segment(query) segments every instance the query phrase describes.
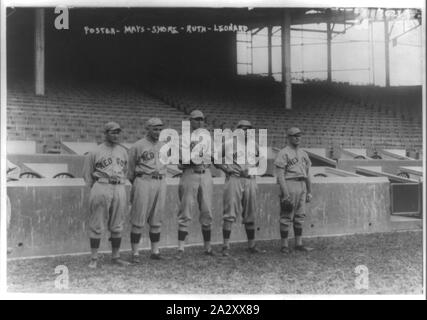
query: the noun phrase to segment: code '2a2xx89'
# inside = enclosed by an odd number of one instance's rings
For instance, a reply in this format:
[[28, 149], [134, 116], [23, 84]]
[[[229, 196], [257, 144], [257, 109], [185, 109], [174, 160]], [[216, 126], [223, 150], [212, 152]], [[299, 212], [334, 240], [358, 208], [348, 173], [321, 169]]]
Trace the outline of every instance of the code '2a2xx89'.
[[213, 315], [255, 315], [259, 314], [260, 310], [260, 309], [259, 305], [217, 305], [214, 304], [210, 305], [210, 314]]

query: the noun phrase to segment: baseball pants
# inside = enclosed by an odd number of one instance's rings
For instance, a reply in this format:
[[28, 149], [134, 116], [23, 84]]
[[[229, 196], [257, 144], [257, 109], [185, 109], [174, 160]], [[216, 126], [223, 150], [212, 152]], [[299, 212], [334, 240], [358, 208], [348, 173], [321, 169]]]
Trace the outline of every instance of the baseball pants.
[[224, 196], [223, 200], [224, 206], [224, 213], [223, 220], [229, 222], [235, 222], [238, 215], [242, 215], [242, 224], [255, 223], [255, 215], [257, 208], [257, 203], [256, 199], [257, 193], [257, 184], [255, 179], [250, 179], [231, 176], [226, 179], [224, 190]]
[[141, 234], [143, 228], [146, 222], [150, 227], [150, 231], [156, 233], [160, 232], [160, 230], [165, 209], [166, 194], [167, 188], [166, 179], [153, 179], [150, 177], [146, 177], [137, 177], [133, 184], [131, 194], [131, 204], [132, 202], [131, 215], [132, 233]]
[[306, 190], [306, 185], [305, 181], [289, 180], [285, 180], [290, 194], [290, 200], [293, 205], [293, 210], [287, 213], [281, 205], [280, 220], [280, 231], [289, 231], [290, 224], [293, 223], [294, 228], [302, 229], [305, 217]]
[[206, 170], [204, 174], [194, 173], [190, 168], [184, 171], [180, 180], [179, 189], [180, 207], [178, 215], [179, 231], [188, 232], [188, 227], [192, 219], [194, 207], [197, 203], [200, 211], [199, 221], [203, 228], [210, 229], [212, 222], [212, 207], [213, 185], [213, 181], [210, 170]]
[[91, 189], [90, 197], [89, 232], [90, 238], [97, 239], [101, 239], [106, 227], [110, 231], [113, 238], [120, 238], [123, 230], [123, 223], [124, 215], [127, 209], [127, 197], [124, 184], [113, 185], [96, 182]]

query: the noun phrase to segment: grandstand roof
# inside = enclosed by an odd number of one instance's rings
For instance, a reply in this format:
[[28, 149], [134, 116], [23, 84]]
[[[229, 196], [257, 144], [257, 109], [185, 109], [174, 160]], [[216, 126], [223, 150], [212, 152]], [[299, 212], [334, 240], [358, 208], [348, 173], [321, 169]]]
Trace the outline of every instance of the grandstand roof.
[[[332, 9], [328, 12], [327, 9], [297, 8], [256, 8], [252, 9], [248, 8], [130, 8], [107, 8], [102, 10], [105, 15], [109, 15], [113, 12], [118, 15], [122, 15], [126, 22], [135, 23], [143, 21], [146, 23], [181, 24], [191, 23], [210, 24], [223, 24], [230, 23], [246, 25], [252, 28], [268, 25], [281, 25], [283, 18], [283, 10], [289, 10], [291, 13], [292, 25], [300, 24], [319, 23], [325, 22], [330, 18], [332, 23], [347, 23], [355, 20], [359, 15], [352, 9]], [[96, 9], [97, 16], [100, 12], [99, 8]]]
[[[76, 7], [72, 10], [83, 9], [89, 14], [93, 14], [94, 19], [103, 18], [114, 16], [114, 19], [129, 24], [145, 24], [149, 23], [165, 25], [171, 25], [198, 24], [202, 25], [211, 24], [228, 24], [230, 23], [248, 26], [251, 29], [268, 26], [266, 25], [279, 26], [282, 24], [284, 10], [290, 11], [291, 15], [292, 25], [312, 24], [323, 23], [329, 21], [334, 24], [351, 24], [359, 22], [364, 17], [359, 9], [351, 8], [282, 8], [272, 7], [268, 8], [264, 7], [250, 8], [246, 7], [234, 8], [216, 8], [196, 7], [192, 8], [184, 7], [162, 7], [117, 8], [107, 7], [101, 8]], [[402, 9], [394, 9], [388, 8], [387, 10], [395, 11], [395, 18], [404, 11]], [[416, 9], [412, 11], [414, 17], [421, 18], [420, 10]]]

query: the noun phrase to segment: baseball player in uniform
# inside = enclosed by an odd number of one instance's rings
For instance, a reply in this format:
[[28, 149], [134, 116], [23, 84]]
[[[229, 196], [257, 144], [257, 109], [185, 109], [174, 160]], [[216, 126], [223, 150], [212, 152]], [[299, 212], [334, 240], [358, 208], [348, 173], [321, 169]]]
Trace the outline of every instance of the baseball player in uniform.
[[[242, 223], [244, 224], [248, 242], [248, 251], [251, 253], [263, 252], [255, 246], [255, 217], [257, 210], [257, 189], [256, 176], [252, 176], [248, 174], [248, 170], [251, 166], [246, 160], [245, 164], [237, 164], [238, 154], [236, 149], [236, 145], [234, 142], [233, 164], [216, 165], [225, 172], [226, 176], [223, 199], [224, 210], [223, 219], [223, 246], [222, 253], [225, 257], [230, 255], [230, 247], [229, 242], [233, 223], [235, 223], [238, 215], [242, 215]], [[248, 120], [240, 120], [236, 128], [244, 130], [246, 139], [246, 130], [251, 129], [252, 125]], [[253, 157], [259, 157], [258, 145], [256, 148], [256, 153]], [[223, 148], [223, 150], [223, 156], [225, 153]], [[245, 160], [246, 155], [244, 154]]]
[[165, 208], [166, 192], [166, 175], [167, 167], [160, 160], [159, 152], [164, 143], [159, 141], [159, 137], [160, 133], [163, 128], [163, 122], [157, 118], [152, 118], [147, 121], [147, 133], [146, 137], [138, 141], [130, 148], [129, 155], [129, 163], [128, 178], [132, 182], [131, 201], [132, 205], [131, 212], [131, 223], [132, 227], [130, 237], [132, 249], [132, 263], [139, 263], [139, 244], [144, 225], [148, 222], [149, 228], [149, 236], [151, 243], [151, 259], [160, 260], [159, 244], [162, 220]]
[[[181, 259], [183, 256], [186, 238], [188, 234], [188, 228], [194, 214], [192, 212], [194, 203], [198, 205], [200, 212], [199, 220], [202, 228], [202, 232], [204, 243], [205, 254], [212, 256], [214, 255], [211, 245], [212, 204], [213, 188], [213, 181], [210, 169], [211, 159], [209, 156], [209, 161], [202, 161], [199, 165], [192, 162], [189, 164], [180, 164], [179, 167], [183, 172], [179, 184], [179, 192], [180, 206], [178, 214], [178, 250], [177, 259]], [[190, 115], [190, 121], [191, 131], [204, 127], [204, 116], [202, 112], [198, 110], [193, 110]], [[194, 143], [191, 143], [190, 150], [194, 148]]]
[[289, 233], [290, 225], [293, 224], [295, 239], [295, 250], [308, 252], [314, 249], [302, 245], [302, 239], [303, 225], [306, 212], [305, 213], [306, 202], [310, 202], [312, 198], [311, 189], [310, 171], [311, 163], [307, 153], [299, 148], [302, 133], [300, 129], [292, 127], [287, 132], [288, 145], [278, 153], [274, 163], [276, 167], [276, 172], [281, 191], [281, 195], [280, 199], [281, 203], [280, 221], [281, 249], [281, 253], [289, 253], [288, 237]]
[[[19, 167], [13, 163], [8, 160], [7, 159], [7, 164], [6, 173], [7, 181], [14, 181], [19, 180], [20, 173], [21, 171]], [[7, 195], [7, 201], [6, 205], [7, 209], [7, 230], [9, 230], [9, 228], [11, 220], [11, 205], [9, 197]], [[8, 247], [7, 251], [7, 255], [8, 254], [12, 253], [12, 249]]]
[[90, 201], [89, 219], [88, 223], [89, 229], [90, 245], [92, 254], [89, 268], [96, 268], [98, 259], [98, 251], [103, 233], [107, 229], [111, 233], [112, 257], [113, 264], [122, 266], [130, 264], [120, 259], [120, 250], [122, 235], [124, 215], [127, 209], [127, 197], [125, 189], [125, 184], [128, 165], [128, 155], [127, 151], [119, 142], [121, 130], [120, 125], [114, 122], [110, 122], [105, 125], [104, 131], [105, 137], [105, 142], [101, 144], [93, 151], [88, 156], [85, 161], [83, 176], [87, 185], [91, 188], [89, 203]]

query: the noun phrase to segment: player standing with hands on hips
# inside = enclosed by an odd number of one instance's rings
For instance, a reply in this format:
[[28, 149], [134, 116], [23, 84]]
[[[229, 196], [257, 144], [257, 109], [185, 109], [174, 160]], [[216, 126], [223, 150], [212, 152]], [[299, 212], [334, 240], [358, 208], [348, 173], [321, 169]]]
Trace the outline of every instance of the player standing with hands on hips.
[[276, 167], [276, 173], [281, 190], [280, 203], [281, 210], [280, 217], [281, 252], [286, 254], [290, 252], [289, 248], [288, 239], [290, 224], [293, 224], [295, 239], [295, 250], [306, 252], [314, 250], [303, 245], [302, 241], [303, 225], [306, 212], [305, 213], [306, 202], [310, 202], [312, 198], [310, 172], [311, 162], [306, 152], [299, 148], [301, 141], [301, 130], [295, 127], [289, 129], [287, 132], [288, 145], [278, 153], [277, 157], [274, 163]]
[[139, 263], [139, 244], [144, 225], [147, 221], [150, 227], [149, 236], [151, 243], [151, 252], [150, 259], [159, 260], [163, 259], [159, 251], [159, 246], [161, 227], [165, 208], [166, 194], [167, 189], [166, 180], [166, 174], [167, 168], [160, 158], [160, 150], [164, 143], [159, 141], [159, 137], [163, 127], [163, 122], [158, 118], [152, 118], [147, 121], [147, 132], [146, 137], [138, 141], [130, 148], [129, 155], [129, 163], [128, 178], [132, 182], [131, 201], [132, 205], [131, 214], [131, 223], [132, 227], [130, 237], [132, 249], [132, 263]]
[[119, 144], [121, 130], [120, 125], [114, 122], [110, 122], [105, 125], [104, 131], [105, 137], [105, 142], [101, 144], [86, 157], [83, 173], [86, 184], [91, 188], [90, 195], [89, 226], [89, 230], [91, 253], [91, 260], [88, 268], [97, 269], [98, 255], [100, 244], [103, 233], [107, 227], [111, 234], [112, 258], [112, 263], [116, 265], [123, 266], [129, 265], [129, 263], [120, 259], [120, 250], [124, 216], [128, 206], [125, 185], [128, 162], [128, 155], [127, 151], [123, 146]]

